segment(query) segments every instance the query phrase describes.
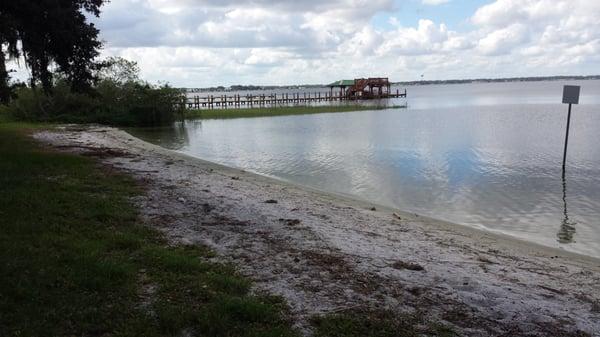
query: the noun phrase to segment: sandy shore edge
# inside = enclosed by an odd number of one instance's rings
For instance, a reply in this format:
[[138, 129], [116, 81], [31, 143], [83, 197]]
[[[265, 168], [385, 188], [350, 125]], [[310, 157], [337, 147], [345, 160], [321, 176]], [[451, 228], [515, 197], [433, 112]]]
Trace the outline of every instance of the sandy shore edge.
[[568, 259], [572, 263], [595, 270], [600, 272], [600, 258], [595, 257], [541, 244], [523, 239], [497, 231], [474, 227], [426, 216], [412, 212], [367, 201], [352, 196], [322, 190], [308, 186], [299, 184], [286, 180], [216, 163], [181, 152], [170, 150], [143, 140], [123, 130], [116, 129], [112, 132], [120, 133], [120, 137], [134, 139], [138, 146], [175, 158], [197, 163], [210, 169], [216, 170], [226, 174], [242, 177], [264, 184], [276, 184], [317, 194], [321, 197], [331, 201], [352, 205], [359, 208], [368, 209], [375, 207], [374, 213], [386, 216], [391, 216], [395, 213], [408, 220], [417, 221], [422, 225], [447, 230], [451, 230], [476, 237], [483, 236], [496, 240], [497, 244], [525, 255], [533, 254], [550, 258], [562, 257]]
[[69, 151], [98, 153], [103, 163], [130, 173], [148, 185], [148, 195], [137, 201], [147, 222], [161, 229], [174, 241], [207, 244], [257, 282], [257, 288], [286, 297], [299, 321], [314, 314], [327, 313], [357, 306], [406, 312], [426, 309], [433, 319], [447, 322], [466, 335], [495, 335], [513, 331], [536, 335], [576, 335], [583, 332], [594, 336], [600, 334], [600, 260], [590, 257], [517, 239], [513, 237], [450, 223], [310, 188], [209, 162], [142, 141], [121, 130], [110, 128], [93, 127], [89, 128], [67, 128], [36, 133], [35, 138]]

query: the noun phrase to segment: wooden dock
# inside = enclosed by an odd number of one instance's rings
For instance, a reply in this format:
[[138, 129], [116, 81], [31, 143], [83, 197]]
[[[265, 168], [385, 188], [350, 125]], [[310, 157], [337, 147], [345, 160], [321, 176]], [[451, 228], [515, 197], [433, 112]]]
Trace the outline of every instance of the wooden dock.
[[[343, 101], [354, 101], [358, 98], [346, 96], [341, 92], [314, 92], [270, 94], [254, 95], [250, 94], [244, 95], [236, 94], [232, 95], [222, 94], [224, 95], [192, 96], [186, 97], [186, 101], [182, 103], [189, 109], [225, 109], [229, 107], [235, 108], [246, 107], [277, 106], [319, 103], [320, 102]], [[405, 98], [407, 94], [405, 89], [402, 93], [397, 89], [395, 93], [391, 92], [363, 99], [367, 99], [371, 100], [376, 99], [401, 98]]]

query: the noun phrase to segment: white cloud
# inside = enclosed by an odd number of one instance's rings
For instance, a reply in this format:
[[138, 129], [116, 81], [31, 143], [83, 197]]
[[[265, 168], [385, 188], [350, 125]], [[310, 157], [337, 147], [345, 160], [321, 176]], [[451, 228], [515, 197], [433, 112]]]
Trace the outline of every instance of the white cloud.
[[515, 47], [528, 41], [528, 32], [527, 27], [521, 24], [513, 24], [507, 27], [495, 30], [488, 34], [478, 41], [478, 47], [479, 51], [487, 55], [499, 55], [508, 53]]
[[[584, 0], [497, 0], [476, 10], [468, 19], [473, 25], [471, 30], [456, 32], [442, 22], [422, 19], [414, 26], [405, 26], [394, 16], [387, 19], [391, 29], [374, 28], [373, 19], [378, 13], [391, 12], [397, 8], [391, 0], [371, 0], [295, 1], [255, 0], [251, 1], [217, 0], [123, 0], [107, 9], [107, 19], [100, 22], [110, 47], [118, 47], [124, 54], [143, 59], [142, 69], [149, 78], [157, 79], [165, 76], [174, 82], [189, 85], [202, 85], [244, 83], [271, 83], [324, 82], [343, 77], [378, 75], [387, 75], [395, 79], [415, 79], [423, 72], [433, 74], [438, 78], [528, 75], [544, 75], [563, 72], [569, 69], [580, 71], [585, 64], [590, 65], [588, 73], [600, 73], [596, 60], [600, 42], [600, 4]], [[136, 15], [124, 14], [123, 10], [133, 3], [137, 4]], [[437, 0], [422, 0], [423, 4], [433, 5], [449, 2]]]
[[450, 2], [450, 0], [422, 0], [422, 3], [426, 5], [434, 5], [432, 6], [443, 4]]
[[470, 20], [478, 27], [478, 41], [477, 48], [480, 53], [490, 56], [498, 56], [514, 53], [520, 58], [519, 63], [532, 69], [555, 69], [555, 73], [564, 73], [570, 69], [580, 69], [580, 65], [589, 64], [587, 74], [600, 72], [598, 64], [593, 62], [600, 39], [600, 2], [584, 0], [521, 0], [498, 0], [493, 3], [479, 8]]
[[[429, 79], [545, 75], [572, 73], [600, 74], [600, 1], [582, 0], [497, 0], [470, 13], [462, 13], [464, 25], [454, 27], [440, 21], [423, 18], [408, 26], [405, 16], [392, 16], [396, 11], [405, 9], [410, 0], [278, 0], [115, 0], [108, 4], [97, 23], [106, 42], [105, 55], [120, 55], [139, 62], [145, 78], [154, 81], [164, 80], [180, 86], [202, 86], [257, 83], [262, 84], [323, 83], [341, 78], [357, 76], [388, 76], [395, 80], [413, 80], [425, 73]], [[423, 0], [415, 2], [430, 5], [447, 3], [446, 9], [460, 8], [456, 1]]]
[[471, 45], [466, 38], [453, 31], [448, 30], [445, 24], [436, 24], [430, 20], [419, 20], [417, 28], [409, 27], [399, 27], [395, 30], [381, 34], [386, 37], [381, 45], [377, 50], [378, 55], [386, 55], [390, 54], [401, 55], [415, 55], [444, 54], [451, 51], [465, 49], [469, 48]]

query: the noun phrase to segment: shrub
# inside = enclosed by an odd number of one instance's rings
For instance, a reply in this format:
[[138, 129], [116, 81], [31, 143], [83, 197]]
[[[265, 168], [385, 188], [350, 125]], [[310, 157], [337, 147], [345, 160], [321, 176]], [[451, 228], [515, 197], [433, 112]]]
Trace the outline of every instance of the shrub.
[[16, 98], [4, 109], [13, 117], [21, 120], [51, 122], [84, 123], [96, 123], [120, 126], [146, 126], [167, 125], [183, 114], [180, 103], [183, 98], [180, 91], [166, 85], [160, 86], [153, 86], [146, 83], [131, 81], [120, 83], [106, 78], [96, 85], [90, 93], [76, 93], [70, 90], [70, 86], [65, 80], [59, 80], [54, 86], [51, 94], [46, 94], [42, 91], [34, 88], [20, 88], [16, 90]]
[[166, 86], [154, 87], [147, 84], [135, 82], [128, 82], [121, 84], [107, 80], [101, 82], [97, 88], [98, 93], [101, 102], [99, 116], [99, 122], [107, 124], [146, 126], [161, 125], [165, 125], [172, 122], [183, 113], [178, 103], [182, 101], [182, 95], [180, 91]]

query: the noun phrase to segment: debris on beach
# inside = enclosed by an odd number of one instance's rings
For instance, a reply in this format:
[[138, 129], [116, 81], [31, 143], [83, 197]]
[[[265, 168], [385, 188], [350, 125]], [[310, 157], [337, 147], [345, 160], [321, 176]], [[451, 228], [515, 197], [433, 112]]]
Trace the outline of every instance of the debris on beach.
[[302, 222], [298, 219], [286, 219], [280, 218], [279, 221], [284, 223], [285, 225], [292, 226], [298, 225]]
[[416, 263], [411, 263], [399, 260], [392, 264], [392, 267], [396, 269], [402, 270], [403, 269], [415, 271], [423, 271], [424, 267]]

